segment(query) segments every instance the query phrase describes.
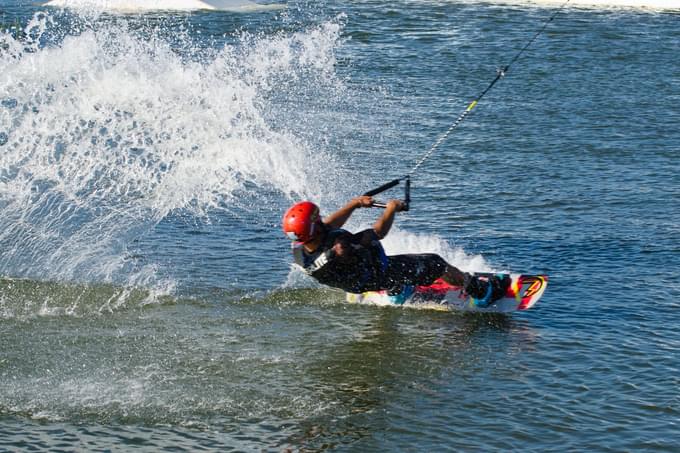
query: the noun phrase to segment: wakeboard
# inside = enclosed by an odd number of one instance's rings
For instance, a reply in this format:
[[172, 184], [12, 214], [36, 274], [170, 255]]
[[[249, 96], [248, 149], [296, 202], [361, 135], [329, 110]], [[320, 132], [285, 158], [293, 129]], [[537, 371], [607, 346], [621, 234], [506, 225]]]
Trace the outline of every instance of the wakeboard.
[[[442, 310], [452, 310], [472, 312], [495, 313], [508, 313], [530, 309], [541, 298], [547, 286], [548, 280], [548, 275], [535, 275], [509, 274], [511, 278], [511, 283], [507, 289], [504, 297], [486, 305], [466, 294], [461, 287], [450, 285], [440, 278], [431, 285], [425, 286], [405, 286], [399, 294], [390, 294], [386, 291], [371, 291], [358, 294], [347, 293], [346, 300], [351, 303], [363, 303], [377, 305], [396, 305], [419, 306]], [[474, 273], [481, 278], [485, 278], [492, 274], [482, 273]]]

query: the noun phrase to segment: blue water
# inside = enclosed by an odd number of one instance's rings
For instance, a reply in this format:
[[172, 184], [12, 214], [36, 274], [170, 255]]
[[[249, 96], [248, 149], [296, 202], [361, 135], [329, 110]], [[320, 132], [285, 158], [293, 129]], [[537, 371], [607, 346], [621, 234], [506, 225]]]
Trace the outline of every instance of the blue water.
[[[680, 157], [680, 34], [677, 11], [565, 8], [465, 120], [413, 176], [411, 212], [401, 214], [385, 244], [388, 252], [435, 251], [465, 270], [549, 273], [550, 286], [536, 308], [510, 316], [492, 317], [403, 308], [347, 305], [340, 293], [321, 288], [290, 266], [289, 246], [279, 227], [281, 214], [294, 201], [310, 197], [329, 213], [354, 196], [407, 172], [553, 13], [556, 7], [459, 2], [285, 2], [285, 9], [249, 12], [163, 12], [123, 15], [61, 11], [18, 0], [0, 3], [0, 346], [0, 450], [419, 451], [531, 450], [536, 451], [675, 451], [680, 443], [680, 333]], [[380, 212], [362, 209], [349, 224], [351, 230], [368, 226]]]

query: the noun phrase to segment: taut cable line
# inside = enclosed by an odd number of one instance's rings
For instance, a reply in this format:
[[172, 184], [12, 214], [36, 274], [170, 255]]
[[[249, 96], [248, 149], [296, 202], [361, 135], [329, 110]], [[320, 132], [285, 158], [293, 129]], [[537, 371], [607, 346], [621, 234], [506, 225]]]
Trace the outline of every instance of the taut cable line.
[[[463, 121], [479, 102], [510, 69], [510, 68], [542, 33], [558, 14], [571, 0], [566, 0], [544, 23], [543, 25], [510, 61], [510, 62], [498, 70], [496, 76], [491, 82], [466, 108], [456, 119], [451, 125], [416, 162], [412, 169], [404, 176], [393, 180], [363, 194], [372, 196], [383, 192], [399, 184], [401, 181], [405, 181], [405, 210], [408, 210], [410, 199], [410, 186], [411, 178], [419, 169], [425, 161], [429, 159], [435, 151]], [[386, 207], [383, 203], [376, 202], [372, 206], [379, 207]]]
[[525, 45], [513, 58], [508, 64], [498, 70], [496, 76], [481, 94], [475, 98], [457, 118], [449, 128], [438, 138], [427, 152], [420, 158], [406, 176], [412, 176], [421, 166], [448, 137], [477, 105], [487, 92], [491, 90], [494, 85], [508, 72], [512, 64], [516, 62], [521, 56], [544, 31], [557, 15], [571, 0], [566, 0], [550, 17], [543, 25]]

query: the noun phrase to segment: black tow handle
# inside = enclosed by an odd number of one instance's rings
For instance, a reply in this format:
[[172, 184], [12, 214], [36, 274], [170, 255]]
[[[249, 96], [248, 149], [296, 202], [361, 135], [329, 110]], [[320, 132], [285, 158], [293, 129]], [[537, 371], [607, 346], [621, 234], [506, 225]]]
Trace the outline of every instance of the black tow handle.
[[[398, 185], [403, 179], [405, 182], [404, 193], [404, 197], [403, 201], [405, 205], [403, 211], [408, 211], [410, 206], [410, 192], [411, 184], [410, 177], [408, 174], [407, 176], [393, 180], [378, 187], [374, 189], [370, 190], [362, 195], [374, 197], [373, 196], [388, 190]], [[383, 208], [387, 207], [385, 203], [377, 202], [372, 203], [372, 207]]]

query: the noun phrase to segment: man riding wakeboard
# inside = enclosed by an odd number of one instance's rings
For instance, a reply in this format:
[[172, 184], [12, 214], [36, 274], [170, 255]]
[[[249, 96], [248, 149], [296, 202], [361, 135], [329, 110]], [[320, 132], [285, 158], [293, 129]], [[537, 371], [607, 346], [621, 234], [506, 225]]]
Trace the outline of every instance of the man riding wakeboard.
[[372, 207], [374, 202], [371, 196], [360, 196], [349, 201], [344, 207], [322, 219], [317, 205], [309, 201], [297, 203], [287, 210], [283, 217], [283, 231], [292, 242], [292, 249], [295, 261], [306, 273], [324, 285], [338, 288], [351, 293], [386, 290], [393, 294], [399, 294], [405, 285], [430, 285], [440, 277], [449, 284], [463, 288], [465, 292], [475, 299], [478, 306], [486, 306], [503, 297], [511, 282], [509, 275], [491, 276], [484, 280], [460, 270], [447, 262], [440, 256], [432, 253], [395, 255], [387, 256], [380, 242], [389, 232], [396, 213], [404, 210], [405, 204], [399, 200], [391, 200], [385, 206], [384, 212], [371, 228], [353, 234], [341, 228], [356, 209]]

